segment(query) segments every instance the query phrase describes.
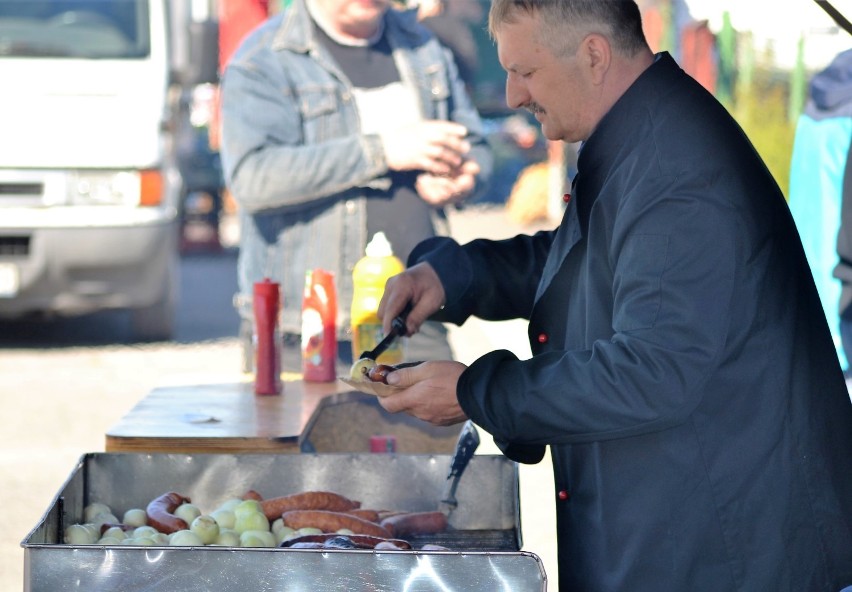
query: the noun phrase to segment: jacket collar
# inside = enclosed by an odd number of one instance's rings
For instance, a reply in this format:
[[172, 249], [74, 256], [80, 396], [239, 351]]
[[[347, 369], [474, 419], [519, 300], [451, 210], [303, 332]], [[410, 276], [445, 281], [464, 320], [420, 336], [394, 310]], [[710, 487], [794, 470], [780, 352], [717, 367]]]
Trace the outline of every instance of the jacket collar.
[[634, 130], [644, 116], [649, 100], [653, 104], [662, 100], [661, 96], [667, 92], [673, 81], [683, 73], [669, 54], [664, 52], [631, 86], [602, 119], [580, 151], [577, 166], [578, 172], [572, 185], [572, 198], [564, 214], [563, 219], [555, 234], [536, 294], [536, 303], [542, 298], [558, 273], [566, 256], [583, 237], [587, 235], [590, 212], [606, 176], [611, 168], [620, 162], [620, 154], [624, 147], [625, 130]]

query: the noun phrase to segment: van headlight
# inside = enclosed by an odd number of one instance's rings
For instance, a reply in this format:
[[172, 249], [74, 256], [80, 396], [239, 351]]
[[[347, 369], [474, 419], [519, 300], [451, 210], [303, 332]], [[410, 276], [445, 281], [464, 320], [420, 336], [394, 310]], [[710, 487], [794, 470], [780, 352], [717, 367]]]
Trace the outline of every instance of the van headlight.
[[137, 171], [78, 171], [69, 178], [68, 189], [68, 203], [80, 205], [114, 205], [151, 207], [161, 205], [164, 200], [165, 185], [162, 172], [158, 169], [146, 169]]

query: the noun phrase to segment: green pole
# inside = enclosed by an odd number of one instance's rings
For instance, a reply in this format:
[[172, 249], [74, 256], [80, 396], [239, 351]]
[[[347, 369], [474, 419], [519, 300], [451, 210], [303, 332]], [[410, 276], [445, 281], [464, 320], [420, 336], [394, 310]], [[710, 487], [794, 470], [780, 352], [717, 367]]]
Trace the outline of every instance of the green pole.
[[735, 81], [736, 55], [736, 32], [732, 25], [729, 12], [724, 11], [722, 27], [717, 37], [717, 43], [719, 58], [716, 95], [723, 104], [729, 105], [733, 102]]
[[790, 123], [795, 122], [803, 110], [806, 97], [806, 70], [804, 60], [804, 52], [805, 42], [804, 35], [801, 35], [798, 42], [797, 60], [790, 77], [789, 91], [788, 110], [787, 116]]
[[662, 32], [661, 47], [666, 50], [672, 53], [672, 55], [676, 55], [676, 35], [674, 30], [675, 24], [673, 14], [672, 0], [666, 0], [660, 4], [660, 14], [662, 22]]

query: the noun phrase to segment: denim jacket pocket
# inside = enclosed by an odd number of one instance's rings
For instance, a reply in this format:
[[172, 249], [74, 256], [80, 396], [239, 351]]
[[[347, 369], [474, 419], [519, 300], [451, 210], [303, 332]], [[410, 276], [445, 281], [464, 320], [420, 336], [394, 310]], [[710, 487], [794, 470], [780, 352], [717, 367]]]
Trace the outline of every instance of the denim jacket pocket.
[[298, 101], [300, 112], [305, 119], [311, 119], [325, 115], [337, 111], [339, 107], [339, 103], [337, 95], [337, 89], [331, 85], [325, 86], [310, 85], [303, 87], [298, 90], [299, 97]]
[[312, 143], [324, 140], [331, 137], [336, 137], [344, 133], [345, 129], [341, 113], [341, 101], [337, 88], [331, 85], [322, 86], [312, 85], [298, 89], [298, 105], [302, 120], [307, 143]]

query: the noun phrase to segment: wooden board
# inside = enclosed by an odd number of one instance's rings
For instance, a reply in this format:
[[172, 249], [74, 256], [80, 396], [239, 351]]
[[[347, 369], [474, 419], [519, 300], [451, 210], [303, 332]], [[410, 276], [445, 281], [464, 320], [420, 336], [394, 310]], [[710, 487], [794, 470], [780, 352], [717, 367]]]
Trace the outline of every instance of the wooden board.
[[299, 438], [320, 401], [329, 395], [352, 390], [343, 383], [306, 383], [297, 375], [285, 376], [282, 393], [278, 395], [255, 395], [251, 381], [217, 384], [167, 386], [154, 389], [106, 433], [105, 452], [196, 453], [299, 453]]

